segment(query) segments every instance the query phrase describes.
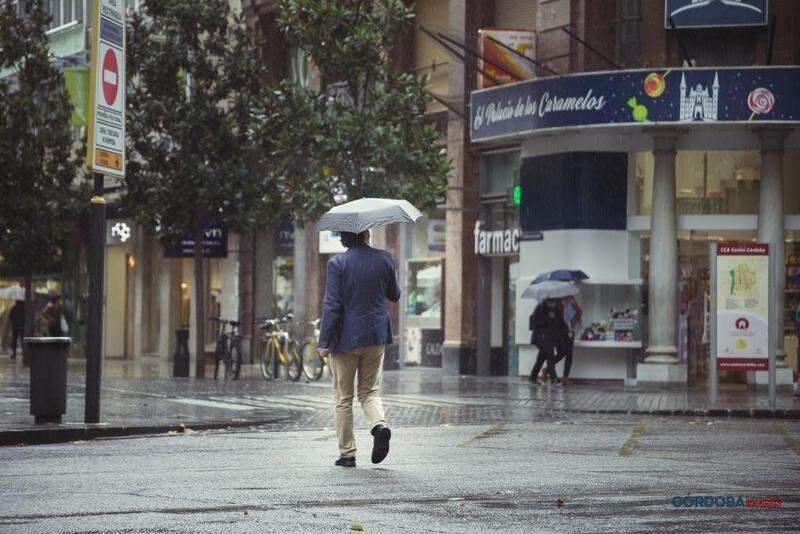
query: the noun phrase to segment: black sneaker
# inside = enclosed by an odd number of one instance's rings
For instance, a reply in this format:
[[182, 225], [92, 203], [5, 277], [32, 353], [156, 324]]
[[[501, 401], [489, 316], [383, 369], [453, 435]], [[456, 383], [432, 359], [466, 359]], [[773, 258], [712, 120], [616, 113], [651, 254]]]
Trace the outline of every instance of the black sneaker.
[[346, 467], [356, 467], [356, 461], [355, 457], [341, 457], [335, 461], [335, 466]]
[[391, 436], [391, 431], [387, 425], [383, 424], [380, 424], [373, 428], [372, 433], [374, 441], [373, 449], [371, 459], [372, 463], [376, 464], [379, 463], [385, 459], [389, 452], [389, 444]]
[[531, 376], [528, 378], [529, 382], [530, 382], [535, 385], [542, 385], [542, 383], [537, 379], [532, 376]]

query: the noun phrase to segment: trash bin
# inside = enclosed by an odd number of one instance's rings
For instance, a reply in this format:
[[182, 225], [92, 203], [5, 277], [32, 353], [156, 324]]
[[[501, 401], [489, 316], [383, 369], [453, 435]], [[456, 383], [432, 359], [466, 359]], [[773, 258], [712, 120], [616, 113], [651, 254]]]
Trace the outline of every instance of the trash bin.
[[63, 415], [66, 411], [67, 375], [67, 360], [72, 339], [68, 337], [28, 337], [23, 340], [30, 357], [30, 412], [35, 418], [35, 423], [60, 423]]
[[173, 377], [189, 377], [190, 355], [188, 348], [189, 333], [189, 329], [178, 329], [176, 332], [177, 340], [175, 353], [173, 355]]

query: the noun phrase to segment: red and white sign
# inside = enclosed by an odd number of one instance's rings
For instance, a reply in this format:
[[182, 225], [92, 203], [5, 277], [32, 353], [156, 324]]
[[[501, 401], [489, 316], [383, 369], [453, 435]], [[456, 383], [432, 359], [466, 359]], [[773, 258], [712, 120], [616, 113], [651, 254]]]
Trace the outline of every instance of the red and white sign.
[[103, 93], [106, 105], [110, 106], [114, 106], [119, 92], [119, 82], [120, 76], [116, 54], [114, 49], [108, 48], [104, 56], [102, 66], [102, 81]]

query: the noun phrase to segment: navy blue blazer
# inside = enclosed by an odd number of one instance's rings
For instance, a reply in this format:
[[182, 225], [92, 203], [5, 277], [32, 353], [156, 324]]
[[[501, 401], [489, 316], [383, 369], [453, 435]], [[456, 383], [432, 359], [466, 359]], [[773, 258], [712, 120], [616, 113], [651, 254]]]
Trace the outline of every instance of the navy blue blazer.
[[385, 301], [398, 302], [401, 293], [394, 260], [388, 252], [364, 245], [355, 247], [335, 256], [328, 261], [326, 286], [318, 347], [329, 349], [331, 353], [338, 353], [360, 347], [391, 344], [393, 340], [392, 328]]

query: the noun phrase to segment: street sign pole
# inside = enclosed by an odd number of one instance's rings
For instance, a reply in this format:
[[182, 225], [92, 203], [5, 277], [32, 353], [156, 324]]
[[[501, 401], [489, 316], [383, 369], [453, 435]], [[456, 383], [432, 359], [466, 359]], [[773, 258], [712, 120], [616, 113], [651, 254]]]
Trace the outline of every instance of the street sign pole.
[[100, 414], [100, 389], [102, 369], [102, 347], [104, 268], [106, 229], [106, 218], [105, 201], [103, 197], [104, 175], [100, 173], [94, 173], [94, 189], [90, 207], [88, 259], [89, 288], [86, 351], [87, 362], [86, 368], [85, 423], [98, 423]]
[[710, 403], [712, 407], [716, 407], [718, 394], [717, 344], [717, 243], [712, 241], [709, 245], [710, 271], [710, 296], [711, 300], [710, 304], [709, 327], [710, 334], [709, 336], [710, 354], [709, 371], [708, 375], [709, 379], [709, 389]]
[[98, 423], [100, 412], [100, 390], [103, 355], [102, 345], [103, 333], [104, 269], [106, 237], [106, 214], [104, 194], [105, 174], [120, 179], [125, 175], [125, 12], [126, 6], [124, 0], [95, 0], [92, 4], [92, 36], [90, 82], [90, 118], [88, 122], [86, 165], [93, 170], [94, 183], [93, 194], [89, 208], [89, 238], [87, 259], [89, 280], [88, 317], [86, 344], [86, 384], [85, 423]]

